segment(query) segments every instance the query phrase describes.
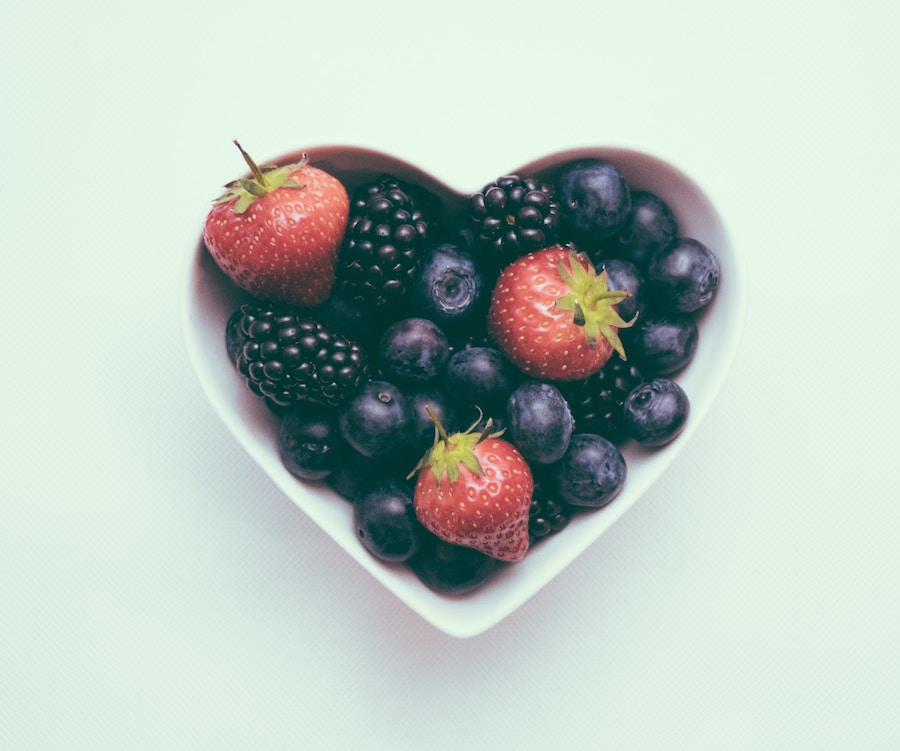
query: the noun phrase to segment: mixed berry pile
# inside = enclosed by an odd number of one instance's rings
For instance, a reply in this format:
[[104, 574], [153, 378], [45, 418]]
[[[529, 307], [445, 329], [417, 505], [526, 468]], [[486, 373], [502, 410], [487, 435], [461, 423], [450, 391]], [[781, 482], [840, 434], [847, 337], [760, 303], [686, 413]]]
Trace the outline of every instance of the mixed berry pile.
[[689, 398], [674, 379], [696, 354], [699, 334], [696, 317], [715, 297], [721, 272], [715, 254], [698, 240], [681, 236], [675, 216], [662, 197], [630, 187], [613, 163], [586, 158], [564, 165], [551, 185], [532, 175], [503, 175], [469, 198], [464, 213], [449, 220], [435, 195], [389, 174], [355, 188], [351, 196], [340, 181], [307, 163], [257, 166], [241, 148], [252, 175], [231, 184], [207, 217], [204, 243], [223, 271], [251, 297], [231, 316], [224, 334], [228, 357], [247, 385], [278, 417], [277, 445], [285, 467], [301, 481], [326, 483], [351, 504], [360, 543], [377, 559], [409, 566], [427, 587], [444, 594], [464, 594], [483, 584], [499, 566], [515, 564], [544, 538], [562, 531], [573, 516], [611, 503], [626, 483], [625, 441], [655, 450], [678, 437], [689, 418]]

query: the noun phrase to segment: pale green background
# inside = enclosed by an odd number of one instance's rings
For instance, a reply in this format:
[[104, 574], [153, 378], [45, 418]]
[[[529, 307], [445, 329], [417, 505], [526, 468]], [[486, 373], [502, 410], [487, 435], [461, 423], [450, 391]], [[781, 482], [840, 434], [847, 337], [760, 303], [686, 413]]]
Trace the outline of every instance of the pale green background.
[[[594, 749], [894, 749], [900, 747], [900, 668], [897, 543], [897, 335], [898, 11], [889, 3], [572, 3], [168, 2], [3, 3], [0, 18], [0, 139], [3, 467], [0, 479], [0, 747], [11, 749]], [[658, 484], [598, 543], [508, 620], [466, 642], [443, 636], [391, 596], [280, 494], [219, 423], [185, 360], [177, 307], [182, 276], [211, 198], [243, 168], [230, 141], [236, 137], [261, 160], [310, 144], [347, 142], [395, 152], [470, 190], [535, 156], [573, 145], [608, 144], [644, 147], [688, 171], [720, 206], [752, 286], [747, 331], [730, 379], [704, 425]]]

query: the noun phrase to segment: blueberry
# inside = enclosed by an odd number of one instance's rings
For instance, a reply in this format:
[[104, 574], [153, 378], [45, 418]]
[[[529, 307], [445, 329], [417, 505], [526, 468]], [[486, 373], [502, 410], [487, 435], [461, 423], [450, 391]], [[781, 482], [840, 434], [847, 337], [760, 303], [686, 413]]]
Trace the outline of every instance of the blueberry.
[[630, 437], [642, 445], [656, 447], [667, 444], [679, 435], [685, 427], [690, 409], [689, 399], [683, 389], [676, 382], [663, 378], [657, 378], [639, 385], [631, 391], [624, 404], [624, 421], [626, 430]]
[[341, 406], [338, 413], [338, 424], [341, 435], [355, 449], [364, 456], [384, 456], [402, 448], [408, 437], [413, 420], [411, 408], [406, 397], [395, 384], [384, 381], [369, 381], [357, 393]]
[[388, 479], [378, 483], [369, 490], [357, 496], [353, 503], [354, 520], [361, 543], [375, 557], [388, 562], [399, 562], [407, 560], [418, 550], [424, 531], [415, 515], [412, 489], [398, 480]]
[[443, 243], [429, 249], [426, 253], [411, 291], [411, 303], [416, 314], [434, 321], [450, 335], [461, 331], [475, 323], [479, 323], [484, 314], [490, 291], [487, 287], [483, 273], [477, 267], [471, 254], [455, 243]]
[[560, 459], [568, 447], [574, 428], [574, 419], [567, 403], [560, 390], [551, 384], [538, 381], [526, 381], [514, 390], [507, 400], [508, 429], [510, 439], [526, 459], [541, 464], [550, 464]]
[[349, 447], [344, 460], [324, 481], [343, 498], [351, 502], [362, 492], [367, 491], [377, 480], [389, 476], [385, 470], [383, 457], [366, 457]]
[[719, 285], [720, 271], [718, 260], [711, 250], [697, 240], [686, 238], [679, 238], [654, 253], [648, 267], [647, 278], [654, 304], [664, 311], [683, 313], [694, 312], [708, 305], [714, 298]]
[[647, 306], [647, 294], [644, 276], [633, 263], [619, 258], [613, 258], [601, 261], [596, 264], [597, 271], [606, 270], [609, 281], [609, 289], [629, 292], [629, 296], [618, 303], [617, 310], [623, 320], [629, 321], [642, 314]]
[[618, 495], [624, 485], [627, 472], [625, 460], [618, 448], [610, 441], [596, 434], [584, 433], [577, 433], [572, 436], [568, 449], [559, 462], [554, 465], [554, 481], [560, 497], [570, 505], [597, 508], [607, 505]]
[[345, 444], [339, 433], [336, 416], [333, 410], [309, 404], [294, 406], [281, 417], [277, 434], [279, 455], [285, 467], [294, 475], [303, 479], [312, 481], [324, 479], [340, 466], [347, 452]]
[[474, 549], [449, 543], [426, 531], [419, 551], [409, 561], [409, 565], [417, 577], [430, 589], [440, 594], [457, 596], [469, 593], [480, 587], [498, 567], [498, 561]]
[[643, 374], [647, 376], [669, 375], [683, 369], [693, 358], [697, 350], [699, 333], [696, 321], [691, 314], [680, 314], [660, 315], [649, 315], [637, 321], [633, 328], [629, 329], [624, 345], [630, 360], [634, 360]]
[[422, 385], [436, 380], [441, 374], [449, 358], [449, 344], [446, 336], [436, 323], [425, 318], [413, 317], [400, 320], [390, 325], [381, 337], [378, 353], [383, 374], [389, 379], [408, 384]]
[[646, 271], [652, 255], [660, 248], [666, 245], [676, 238], [678, 231], [678, 225], [672, 210], [664, 200], [650, 191], [633, 190], [631, 194], [632, 204], [631, 214], [616, 235], [604, 244], [604, 253], [611, 257], [621, 257], [631, 262], [641, 270]]
[[377, 345], [379, 336], [384, 325], [370, 310], [359, 303], [337, 293], [329, 296], [327, 300], [316, 310], [316, 317], [333, 331], [341, 334], [351, 340], [368, 347]]
[[560, 174], [555, 185], [555, 195], [560, 204], [560, 223], [565, 237], [573, 242], [587, 246], [595, 245], [618, 231], [627, 219], [631, 210], [631, 199], [629, 187], [617, 168], [608, 162], [597, 159], [585, 159], [567, 165]]
[[476, 405], [487, 412], [503, 407], [507, 399], [520, 380], [519, 372], [500, 351], [492, 347], [472, 347], [457, 351], [451, 357], [445, 370], [444, 381], [446, 389], [453, 399], [464, 405]]

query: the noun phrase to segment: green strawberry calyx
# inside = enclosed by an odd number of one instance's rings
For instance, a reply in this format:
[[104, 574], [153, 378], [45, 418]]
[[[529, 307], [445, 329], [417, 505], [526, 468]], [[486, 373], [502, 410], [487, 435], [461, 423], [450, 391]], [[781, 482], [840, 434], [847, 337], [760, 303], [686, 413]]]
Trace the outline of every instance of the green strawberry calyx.
[[567, 285], [569, 292], [556, 300], [555, 304], [558, 309], [572, 311], [572, 323], [584, 328], [584, 336], [589, 347], [595, 348], [601, 335], [609, 342], [622, 359], [626, 359], [623, 345], [618, 335], [618, 329], [633, 326], [637, 316], [626, 322], [618, 313], [617, 304], [630, 295], [626, 290], [609, 290], [609, 279], [605, 268], [598, 274], [587, 256], [573, 250], [568, 253], [568, 269], [564, 261], [567, 256], [561, 255], [557, 260], [557, 270], [563, 282]]
[[460, 464], [466, 467], [473, 473], [483, 476], [484, 472], [474, 450], [475, 446], [487, 438], [499, 438], [505, 430], [496, 430], [493, 421], [489, 418], [480, 433], [475, 431], [483, 416], [480, 409], [478, 419], [466, 430], [449, 435], [430, 406], [425, 408], [435, 425], [435, 440], [433, 445], [417, 464], [408, 477], [412, 478], [419, 470], [430, 469], [438, 486], [445, 471], [450, 482], [454, 483], [460, 478]]
[[240, 178], [225, 185], [227, 191], [215, 200], [215, 204], [235, 203], [234, 208], [235, 213], [242, 214], [257, 200], [279, 188], [302, 189], [307, 186], [299, 182], [291, 175], [308, 164], [308, 156], [304, 153], [299, 162], [281, 167], [268, 163], [258, 166], [238, 141], [234, 139], [234, 143], [240, 151], [251, 172], [251, 178]]

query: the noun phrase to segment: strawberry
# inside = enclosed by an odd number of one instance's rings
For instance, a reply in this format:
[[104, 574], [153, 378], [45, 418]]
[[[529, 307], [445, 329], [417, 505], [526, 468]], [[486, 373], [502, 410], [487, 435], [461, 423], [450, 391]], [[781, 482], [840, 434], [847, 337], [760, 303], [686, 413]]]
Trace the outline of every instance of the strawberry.
[[251, 170], [251, 175], [228, 184], [226, 193], [217, 200], [207, 217], [204, 229], [205, 244], [218, 265], [236, 285], [258, 297], [302, 307], [315, 307], [327, 299], [334, 283], [337, 258], [349, 216], [349, 198], [345, 187], [334, 176], [309, 165], [306, 153], [298, 163], [282, 166], [269, 165], [257, 166], [236, 140], [235, 143]]
[[531, 472], [525, 459], [511, 443], [500, 438], [501, 431], [492, 433], [493, 425], [490, 420], [482, 432], [476, 434], [474, 425], [466, 431], [447, 435], [442, 425], [429, 409], [437, 428], [436, 442], [419, 463], [414, 471], [418, 471], [414, 494], [415, 513], [421, 524], [444, 541], [475, 549], [495, 559], [511, 562], [524, 558], [529, 546], [529, 514], [534, 484]]
[[527, 374], [535, 378], [556, 381], [578, 381], [600, 370], [615, 350], [625, 360], [625, 354], [617, 329], [633, 325], [620, 318], [616, 304], [627, 296], [627, 292], [609, 290], [608, 276], [604, 269], [599, 275], [586, 255], [567, 248], [552, 246], [519, 258], [503, 270], [494, 289], [488, 316], [488, 327], [491, 336], [510, 361]]

